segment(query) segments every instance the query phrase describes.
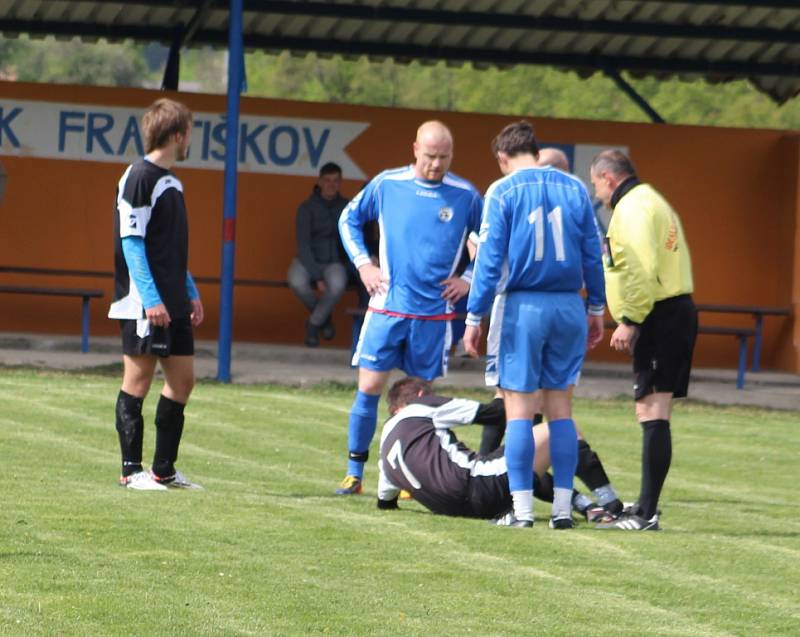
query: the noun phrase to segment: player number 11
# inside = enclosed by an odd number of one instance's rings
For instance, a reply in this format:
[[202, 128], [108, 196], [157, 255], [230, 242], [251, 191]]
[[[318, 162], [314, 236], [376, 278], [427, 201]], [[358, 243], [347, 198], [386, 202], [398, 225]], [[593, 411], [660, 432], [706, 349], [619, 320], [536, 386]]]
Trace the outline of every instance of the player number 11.
[[[565, 261], [565, 256], [563, 230], [562, 210], [559, 205], [547, 214], [547, 221], [551, 224], [553, 238], [555, 247], [555, 257], [556, 261]], [[535, 261], [542, 261], [544, 256], [544, 228], [543, 209], [540, 205], [528, 215], [529, 224], [534, 225], [535, 241], [535, 253], [534, 257]]]

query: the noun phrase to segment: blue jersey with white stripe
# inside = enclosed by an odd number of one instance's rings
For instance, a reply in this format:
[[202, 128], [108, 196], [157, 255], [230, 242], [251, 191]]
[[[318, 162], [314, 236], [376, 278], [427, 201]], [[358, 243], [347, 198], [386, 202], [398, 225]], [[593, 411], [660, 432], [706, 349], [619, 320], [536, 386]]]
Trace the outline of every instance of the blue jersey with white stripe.
[[586, 188], [579, 179], [551, 167], [520, 169], [493, 183], [486, 193], [480, 235], [480, 242], [468, 304], [469, 322], [473, 323], [489, 312], [496, 293], [517, 290], [552, 291], [556, 292], [577, 291], [586, 285], [590, 310], [598, 314], [605, 303], [605, 290], [598, 231], [594, 213]]
[[[472, 184], [450, 173], [446, 174], [442, 181], [434, 182], [416, 177], [412, 166], [382, 172], [367, 184], [344, 209], [339, 221], [339, 229], [345, 249], [357, 268], [370, 262], [362, 230], [366, 221], [377, 220], [380, 228], [379, 260], [382, 273], [389, 282], [387, 293], [371, 297], [370, 308], [414, 316], [434, 316], [452, 312], [452, 306], [442, 298], [442, 281], [454, 275], [470, 232], [479, 229], [482, 199]], [[461, 276], [470, 281], [471, 268]]]

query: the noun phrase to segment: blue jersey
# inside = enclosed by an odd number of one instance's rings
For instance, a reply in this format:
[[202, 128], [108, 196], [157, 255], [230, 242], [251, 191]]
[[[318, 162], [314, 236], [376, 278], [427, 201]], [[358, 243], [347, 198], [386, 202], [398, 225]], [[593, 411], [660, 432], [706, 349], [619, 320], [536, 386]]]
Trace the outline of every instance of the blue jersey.
[[[479, 228], [482, 202], [479, 193], [469, 182], [449, 173], [438, 183], [416, 177], [412, 166], [382, 172], [367, 184], [344, 209], [339, 221], [339, 229], [345, 249], [357, 269], [370, 261], [364, 240], [362, 228], [367, 221], [378, 220], [380, 232], [379, 260], [382, 273], [389, 282], [387, 293], [373, 296], [370, 302], [370, 308], [416, 317], [438, 316], [452, 312], [452, 305], [441, 297], [443, 287], [440, 282], [455, 274], [469, 233]], [[462, 276], [469, 281], [471, 277], [471, 267]]]
[[605, 293], [600, 244], [594, 212], [586, 188], [579, 179], [550, 167], [520, 169], [493, 183], [486, 194], [480, 233], [480, 242], [468, 304], [468, 323], [474, 325], [489, 312], [496, 294], [518, 290], [553, 292], [577, 291], [586, 285], [590, 313], [601, 314], [605, 303]]

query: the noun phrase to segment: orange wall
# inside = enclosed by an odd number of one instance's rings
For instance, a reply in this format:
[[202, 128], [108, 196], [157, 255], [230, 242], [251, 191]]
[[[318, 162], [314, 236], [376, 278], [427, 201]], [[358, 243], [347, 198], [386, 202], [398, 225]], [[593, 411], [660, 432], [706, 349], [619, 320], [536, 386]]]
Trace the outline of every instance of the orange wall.
[[[662, 192], [681, 215], [692, 251], [697, 302], [788, 306], [800, 304], [800, 152], [797, 134], [775, 131], [546, 119], [533, 119], [539, 138], [545, 142], [628, 146], [641, 177]], [[0, 265], [110, 271], [112, 267], [112, 215], [114, 188], [125, 164], [14, 157], [0, 149], [0, 158], [8, 174], [6, 193], [0, 205]], [[247, 114], [367, 122], [371, 125], [347, 147], [348, 153], [367, 175], [412, 161], [411, 144], [418, 123], [432, 117], [442, 118], [452, 129], [456, 140], [454, 171], [472, 180], [481, 191], [500, 175], [488, 149], [491, 138], [513, 117], [474, 115], [242, 98], [242, 112]], [[309, 194], [315, 178], [251, 173], [239, 173], [236, 245], [236, 277], [283, 280], [294, 251], [294, 216], [297, 204]], [[219, 276], [223, 171], [178, 167], [190, 214], [190, 266], [195, 276]], [[304, 311], [287, 289], [236, 287], [234, 339], [300, 343]], [[79, 300], [0, 295], [0, 330], [76, 333], [79, 328]], [[143, 107], [163, 93], [139, 90], [0, 83], [0, 98]], [[800, 330], [791, 319], [766, 318], [762, 365], [794, 371], [800, 369]], [[696, 361], [699, 366], [735, 366], [737, 348], [732, 338], [704, 336], [698, 342]], [[111, 295], [111, 279], [26, 277], [2, 273], [0, 282], [101, 288]], [[218, 286], [200, 285], [207, 309], [207, 321], [198, 333], [201, 338], [217, 338]], [[225, 112], [225, 97], [189, 94], [177, 96], [197, 112]], [[108, 301], [92, 302], [91, 333], [116, 334], [116, 326], [105, 317]], [[702, 323], [751, 325], [749, 317], [702, 315]], [[338, 345], [348, 344], [348, 320], [342, 309], [337, 310]], [[345, 180], [342, 193], [351, 197], [360, 187], [360, 180]], [[603, 346], [593, 359], [621, 360]]]

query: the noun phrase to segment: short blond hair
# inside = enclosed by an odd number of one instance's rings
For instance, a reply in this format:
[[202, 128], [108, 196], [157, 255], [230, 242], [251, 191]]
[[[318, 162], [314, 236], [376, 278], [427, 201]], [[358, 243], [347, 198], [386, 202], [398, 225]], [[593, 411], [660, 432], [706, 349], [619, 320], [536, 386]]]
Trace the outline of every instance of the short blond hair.
[[142, 131], [144, 138], [146, 154], [164, 147], [169, 143], [170, 136], [177, 134], [186, 135], [193, 124], [191, 112], [188, 107], [177, 101], [167, 98], [160, 98], [148, 107], [142, 118]]

